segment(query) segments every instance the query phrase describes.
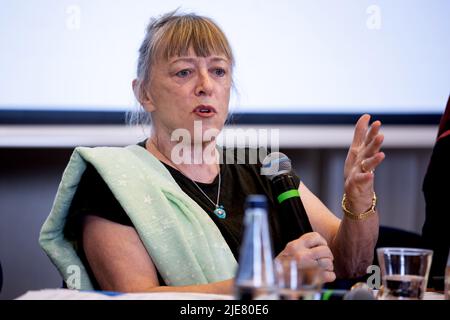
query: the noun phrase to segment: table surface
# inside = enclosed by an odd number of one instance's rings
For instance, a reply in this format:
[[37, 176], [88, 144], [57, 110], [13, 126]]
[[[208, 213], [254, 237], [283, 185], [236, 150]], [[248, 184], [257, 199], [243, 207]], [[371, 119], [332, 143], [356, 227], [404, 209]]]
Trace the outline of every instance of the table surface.
[[[42, 289], [44, 290], [29, 291], [22, 295], [16, 298], [16, 300], [233, 300], [234, 296], [228, 295], [198, 293], [176, 292], [139, 293], [119, 293], [95, 291], [81, 291], [65, 289]], [[424, 296], [424, 300], [444, 300], [444, 295], [436, 292], [426, 292]]]

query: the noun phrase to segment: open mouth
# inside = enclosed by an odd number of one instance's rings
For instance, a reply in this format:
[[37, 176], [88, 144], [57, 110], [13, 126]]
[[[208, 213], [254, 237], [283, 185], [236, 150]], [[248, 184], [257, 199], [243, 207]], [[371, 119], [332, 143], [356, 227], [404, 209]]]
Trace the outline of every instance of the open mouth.
[[214, 107], [206, 105], [199, 105], [201, 106], [197, 106], [192, 112], [200, 116], [205, 117], [214, 116], [212, 115], [216, 114], [216, 109], [215, 111]]

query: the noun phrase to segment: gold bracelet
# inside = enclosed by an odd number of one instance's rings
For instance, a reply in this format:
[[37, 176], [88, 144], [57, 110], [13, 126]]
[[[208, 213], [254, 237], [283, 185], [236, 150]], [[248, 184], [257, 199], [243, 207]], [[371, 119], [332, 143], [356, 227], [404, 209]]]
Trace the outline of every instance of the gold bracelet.
[[360, 214], [356, 214], [350, 211], [346, 208], [346, 194], [344, 193], [342, 201], [342, 209], [345, 215], [349, 218], [355, 220], [363, 220], [369, 217], [374, 214], [376, 213], [375, 209], [377, 201], [377, 198], [375, 192], [373, 192], [373, 195], [371, 207], [365, 212]]

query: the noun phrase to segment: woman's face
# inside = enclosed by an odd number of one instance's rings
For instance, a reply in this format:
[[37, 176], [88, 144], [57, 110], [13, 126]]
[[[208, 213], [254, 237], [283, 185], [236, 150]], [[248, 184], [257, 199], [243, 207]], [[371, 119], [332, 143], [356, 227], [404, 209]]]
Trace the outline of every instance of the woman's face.
[[[206, 57], [198, 57], [191, 48], [187, 56], [173, 57], [168, 60], [160, 59], [153, 64], [149, 89], [150, 103], [147, 111], [152, 112], [152, 122], [157, 134], [164, 132], [171, 135], [174, 130], [182, 128], [188, 130], [194, 139], [194, 122], [197, 127], [201, 124], [201, 135], [203, 136], [206, 130], [211, 129], [221, 130], [227, 117], [232, 79], [230, 61], [223, 55], [213, 55]], [[197, 128], [195, 140], [198, 141], [200, 132]], [[201, 141], [211, 140], [203, 137]]]

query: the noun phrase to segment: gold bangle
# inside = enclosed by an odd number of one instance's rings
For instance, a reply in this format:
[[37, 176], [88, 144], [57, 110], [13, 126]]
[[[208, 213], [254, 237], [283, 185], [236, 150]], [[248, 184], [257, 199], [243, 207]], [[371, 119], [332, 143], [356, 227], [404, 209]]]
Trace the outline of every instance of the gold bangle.
[[345, 215], [349, 218], [353, 220], [363, 220], [369, 217], [374, 214], [376, 213], [375, 209], [377, 201], [377, 198], [375, 192], [373, 192], [373, 195], [371, 207], [365, 212], [360, 214], [356, 214], [350, 211], [346, 208], [346, 194], [344, 193], [342, 201], [342, 209]]

